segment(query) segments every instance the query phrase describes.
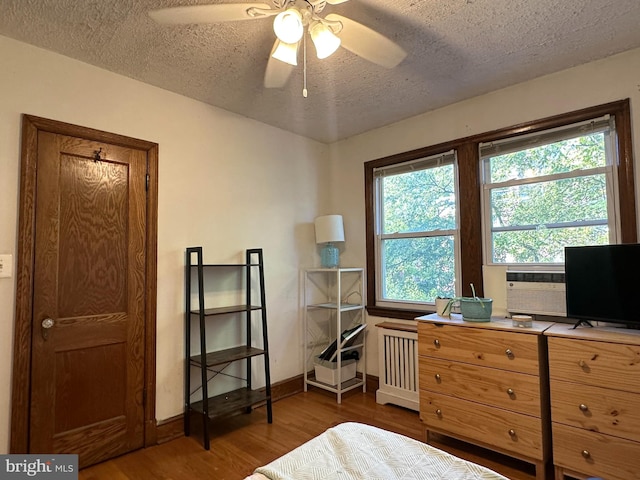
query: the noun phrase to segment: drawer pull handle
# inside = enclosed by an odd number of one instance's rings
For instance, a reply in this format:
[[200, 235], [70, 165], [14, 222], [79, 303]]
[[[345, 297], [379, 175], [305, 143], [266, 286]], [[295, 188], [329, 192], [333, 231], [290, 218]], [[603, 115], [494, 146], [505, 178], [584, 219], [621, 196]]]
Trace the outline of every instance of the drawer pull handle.
[[510, 396], [512, 396], [516, 393], [515, 392], [512, 388], [508, 388], [507, 390], [507, 394]]
[[442, 412], [441, 409], [437, 409], [435, 412], [438, 417], [441, 417], [442, 416]]
[[433, 343], [434, 343], [434, 344], [438, 349], [440, 346], [440, 341], [437, 339], [435, 339]]
[[591, 458], [590, 452], [587, 450], [583, 450], [581, 453], [581, 454], [583, 457], [583, 458], [587, 459]]
[[511, 429], [508, 432], [508, 433], [512, 438], [516, 436], [516, 434], [515, 430]]
[[438, 383], [442, 382], [441, 381], [441, 375], [439, 374], [435, 374], [435, 378]]
[[589, 408], [586, 404], [581, 404], [580, 403], [579, 408], [582, 412], [586, 412], [590, 409]]
[[513, 351], [511, 349], [507, 348], [505, 351], [506, 356], [511, 357], [513, 356]]

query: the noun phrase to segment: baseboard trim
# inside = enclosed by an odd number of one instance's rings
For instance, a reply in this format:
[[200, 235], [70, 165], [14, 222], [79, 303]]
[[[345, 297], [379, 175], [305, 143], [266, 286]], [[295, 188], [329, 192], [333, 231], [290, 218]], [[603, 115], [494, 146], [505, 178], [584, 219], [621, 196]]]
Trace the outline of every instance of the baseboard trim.
[[379, 388], [379, 377], [367, 374], [366, 381], [366, 391], [375, 394], [376, 392]]
[[156, 430], [157, 434], [157, 444], [162, 444], [177, 438], [184, 436], [184, 414], [180, 414], [173, 417], [158, 422]]

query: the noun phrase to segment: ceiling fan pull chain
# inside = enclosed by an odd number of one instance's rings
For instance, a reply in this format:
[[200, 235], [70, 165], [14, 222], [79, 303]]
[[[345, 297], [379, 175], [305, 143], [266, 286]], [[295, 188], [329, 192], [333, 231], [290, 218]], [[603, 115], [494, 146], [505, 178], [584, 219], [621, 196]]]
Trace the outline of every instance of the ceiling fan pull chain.
[[307, 87], [306, 89], [307, 83], [307, 60], [306, 51], [307, 53], [306, 46], [306, 35], [303, 35], [303, 89], [302, 93], [304, 98], [307, 98]]

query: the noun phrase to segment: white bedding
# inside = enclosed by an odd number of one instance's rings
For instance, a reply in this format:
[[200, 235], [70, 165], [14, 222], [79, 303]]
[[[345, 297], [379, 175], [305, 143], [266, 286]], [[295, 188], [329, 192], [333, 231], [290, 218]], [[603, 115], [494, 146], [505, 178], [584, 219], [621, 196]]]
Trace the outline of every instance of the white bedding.
[[265, 466], [258, 468], [247, 480], [436, 480], [509, 480], [486, 468], [459, 458], [429, 445], [398, 434], [367, 425], [349, 422], [332, 428]]

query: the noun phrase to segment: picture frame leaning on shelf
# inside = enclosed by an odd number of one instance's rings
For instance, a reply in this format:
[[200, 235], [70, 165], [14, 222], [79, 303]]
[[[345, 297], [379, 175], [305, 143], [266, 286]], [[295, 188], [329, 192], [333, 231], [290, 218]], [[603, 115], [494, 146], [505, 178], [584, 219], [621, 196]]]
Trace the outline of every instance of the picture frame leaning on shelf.
[[[366, 324], [359, 324], [342, 332], [341, 337], [340, 349], [348, 347], [354, 343], [359, 333], [360, 333], [366, 328]], [[320, 353], [318, 357], [321, 360], [332, 361], [332, 362], [337, 360], [337, 353], [338, 351], [337, 340], [334, 340], [331, 344]]]

